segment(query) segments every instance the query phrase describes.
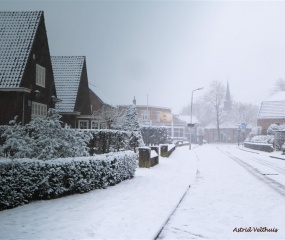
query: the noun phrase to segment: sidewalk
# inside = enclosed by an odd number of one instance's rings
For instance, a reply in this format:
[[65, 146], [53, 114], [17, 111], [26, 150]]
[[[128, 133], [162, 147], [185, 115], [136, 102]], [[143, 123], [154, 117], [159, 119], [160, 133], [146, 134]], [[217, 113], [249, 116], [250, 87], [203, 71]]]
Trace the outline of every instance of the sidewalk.
[[158, 233], [171, 214], [186, 191], [195, 178], [197, 170], [197, 160], [194, 151], [189, 151], [189, 146], [184, 146], [176, 149], [169, 158], [159, 158], [160, 164], [150, 169], [144, 169], [138, 168], [134, 178], [103, 190], [95, 190], [88, 193], [74, 195], [52, 200], [35, 202], [9, 210], [0, 212], [0, 233], [1, 239], [70, 239], [153, 239]]

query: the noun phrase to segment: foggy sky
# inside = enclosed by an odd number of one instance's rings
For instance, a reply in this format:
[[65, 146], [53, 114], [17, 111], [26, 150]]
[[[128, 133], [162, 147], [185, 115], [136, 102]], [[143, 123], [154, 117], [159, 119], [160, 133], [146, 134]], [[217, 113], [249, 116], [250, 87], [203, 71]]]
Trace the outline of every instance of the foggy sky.
[[232, 96], [235, 101], [250, 102], [258, 105], [268, 97], [275, 81], [280, 78], [285, 78], [285, 2], [254, 1], [250, 2], [242, 1], [174, 1], [40, 1], [30, 1], [0, 0], [0, 11], [16, 11], [43, 10], [51, 55], [73, 55], [86, 56], [87, 62], [88, 79], [99, 91], [104, 93], [104, 98], [114, 105], [130, 104], [135, 96], [139, 105], [147, 104], [147, 94], [149, 105], [171, 107], [174, 113], [179, 113], [185, 105], [190, 104], [191, 90], [205, 86], [205, 90], [195, 92], [194, 99], [204, 93], [212, 80], [222, 81], [225, 85], [228, 79]]

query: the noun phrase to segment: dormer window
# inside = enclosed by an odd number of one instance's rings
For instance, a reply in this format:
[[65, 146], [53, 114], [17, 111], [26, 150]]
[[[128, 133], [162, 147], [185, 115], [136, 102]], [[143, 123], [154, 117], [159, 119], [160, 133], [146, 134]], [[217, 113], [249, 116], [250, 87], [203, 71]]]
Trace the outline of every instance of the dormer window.
[[36, 85], [43, 87], [45, 87], [45, 75], [46, 69], [43, 67], [37, 64], [36, 65]]

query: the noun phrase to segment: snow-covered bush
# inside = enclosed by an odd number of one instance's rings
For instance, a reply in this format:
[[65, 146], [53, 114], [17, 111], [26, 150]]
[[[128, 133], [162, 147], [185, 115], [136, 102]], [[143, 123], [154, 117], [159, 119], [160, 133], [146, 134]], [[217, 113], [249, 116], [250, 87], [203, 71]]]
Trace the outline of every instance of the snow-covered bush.
[[130, 132], [131, 131], [111, 130], [107, 129], [97, 130], [92, 130], [89, 129], [85, 130], [80, 130], [81, 132], [92, 135], [91, 139], [88, 145], [90, 149], [90, 155], [96, 154], [100, 154], [125, 150], [132, 150], [136, 147], [140, 147], [145, 145], [144, 144], [140, 132], [136, 131]]
[[165, 144], [167, 141], [167, 128], [162, 126], [144, 126], [140, 128], [141, 130], [142, 135], [144, 143], [147, 145], [152, 145]]
[[274, 135], [275, 133], [275, 131], [281, 130], [285, 130], [285, 125], [281, 124], [272, 124], [268, 127], [267, 132], [267, 134], [270, 135]]
[[138, 118], [136, 109], [136, 105], [133, 104], [128, 106], [127, 110], [122, 127], [123, 130], [126, 131], [138, 131], [140, 130]]
[[266, 143], [273, 144], [274, 140], [274, 136], [270, 135], [261, 135], [257, 136], [254, 136], [250, 141], [250, 142], [255, 143]]
[[27, 203], [33, 200], [56, 198], [70, 194], [87, 192], [94, 189], [105, 188], [110, 185], [114, 185], [122, 181], [133, 177], [137, 166], [137, 155], [131, 151], [122, 152], [85, 157], [57, 159], [46, 161], [30, 159], [0, 160], [0, 210], [11, 208]]
[[[4, 136], [3, 135], [3, 134], [7, 128], [9, 126], [4, 125], [0, 125], [0, 149], [2, 145], [3, 147], [3, 143], [4, 144], [6, 140]], [[3, 156], [7, 155], [3, 152], [1, 151], [0, 151], [0, 157]]]
[[50, 109], [46, 117], [44, 118], [34, 118], [30, 123], [23, 126], [13, 121], [9, 122], [13, 125], [8, 126], [2, 135], [6, 142], [0, 147], [0, 151], [6, 153], [12, 158], [34, 158], [46, 160], [62, 157], [69, 157], [88, 156], [88, 150], [87, 144], [90, 140], [91, 135], [82, 133], [82, 132], [67, 127], [62, 127], [62, 123], [59, 119], [61, 117], [56, 110]]
[[251, 132], [249, 134], [246, 139], [246, 141], [249, 141], [255, 136], [261, 135], [262, 129], [262, 127], [261, 126], [257, 126], [253, 128], [252, 128]]
[[268, 127], [267, 134], [270, 135], [271, 135], [275, 137], [275, 139], [274, 144], [276, 149], [280, 150], [282, 146], [285, 142], [285, 125], [283, 124], [272, 124]]

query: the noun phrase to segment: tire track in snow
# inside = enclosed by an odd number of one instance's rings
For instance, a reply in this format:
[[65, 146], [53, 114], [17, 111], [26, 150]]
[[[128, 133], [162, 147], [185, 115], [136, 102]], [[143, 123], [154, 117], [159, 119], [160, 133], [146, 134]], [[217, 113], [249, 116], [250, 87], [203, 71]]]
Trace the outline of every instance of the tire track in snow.
[[[189, 186], [184, 193], [178, 203], [174, 209], [170, 214], [165, 222], [161, 228], [155, 236], [154, 240], [161, 239], [159, 236], [163, 230], [165, 226], [166, 226], [170, 219], [177, 209], [188, 192], [191, 187], [191, 185], [189, 185]], [[197, 167], [196, 175], [195, 180], [199, 174], [199, 170]], [[197, 159], [198, 162], [199, 160], [199, 159], [196, 153], [197, 152], [194, 152]], [[194, 233], [193, 235], [195, 235]]]
[[243, 160], [235, 156], [229, 152], [225, 150], [223, 150], [218, 147], [217, 148], [218, 150], [232, 159], [242, 166], [250, 173], [253, 175], [259, 180], [263, 182], [269, 186], [282, 196], [285, 197], [285, 186], [271, 178], [267, 176], [262, 173], [256, 168], [247, 163]]

